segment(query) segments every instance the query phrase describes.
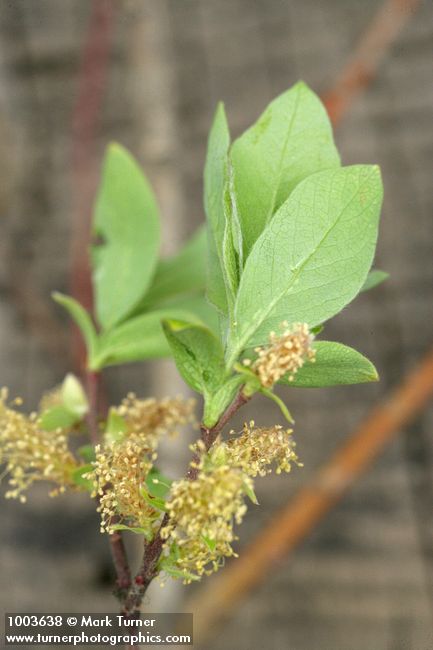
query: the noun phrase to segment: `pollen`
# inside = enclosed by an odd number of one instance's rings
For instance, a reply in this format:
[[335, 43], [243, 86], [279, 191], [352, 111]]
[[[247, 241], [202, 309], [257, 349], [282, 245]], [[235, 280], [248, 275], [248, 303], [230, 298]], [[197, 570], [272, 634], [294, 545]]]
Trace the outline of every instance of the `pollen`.
[[306, 323], [296, 323], [290, 326], [286, 321], [282, 325], [283, 332], [279, 335], [274, 332], [270, 332], [268, 345], [256, 348], [257, 357], [253, 363], [249, 359], [245, 365], [250, 365], [252, 370], [258, 377], [262, 386], [270, 388], [287, 373], [289, 381], [293, 381], [296, 374], [307, 360], [314, 361], [315, 352], [312, 348], [313, 337]]
[[[48, 432], [41, 429], [38, 423], [38, 416], [35, 412], [29, 416], [23, 414], [6, 405], [7, 397], [7, 389], [2, 389], [0, 396], [0, 464], [6, 463], [4, 475], [9, 475], [9, 484], [10, 488], [6, 493], [6, 498], [15, 498], [23, 502], [27, 501], [24, 492], [35, 481], [48, 481], [57, 485], [50, 494], [53, 496], [63, 492], [66, 486], [75, 487], [72, 477], [72, 472], [80, 466], [68, 448], [68, 439], [63, 430], [52, 431]], [[22, 400], [15, 400], [14, 404], [20, 404]]]
[[[271, 472], [274, 466], [277, 474], [291, 471], [292, 464], [300, 465], [298, 457], [295, 451], [295, 443], [292, 437], [292, 429], [285, 429], [279, 425], [266, 428], [256, 428], [253, 420], [248, 424], [244, 424], [243, 431], [238, 437], [229, 439], [226, 443], [222, 443], [227, 461], [230, 465], [238, 467], [250, 477], [263, 476]], [[218, 454], [218, 449], [212, 453]]]
[[165, 434], [172, 436], [178, 435], [179, 428], [187, 424], [195, 424], [194, 410], [195, 406], [195, 400], [191, 399], [186, 400], [180, 397], [172, 398], [166, 398], [159, 400], [154, 398], [138, 399], [134, 393], [130, 393], [115, 410], [125, 421], [128, 435], [139, 435], [147, 438], [148, 445], [155, 449], [160, 437]]
[[88, 473], [85, 477], [93, 481], [94, 489], [92, 496], [99, 499], [99, 511], [101, 515], [101, 532], [113, 533], [116, 525], [120, 523], [135, 527], [143, 528], [143, 532], [151, 533], [153, 524], [158, 518], [160, 514], [146, 500], [146, 490], [145, 481], [148, 473], [152, 466], [151, 455], [152, 451], [144, 437], [133, 434], [119, 443], [112, 443], [104, 447], [96, 446], [96, 458], [93, 471]]
[[236, 556], [231, 544], [237, 539], [233, 529], [235, 524], [240, 524], [247, 509], [244, 502], [246, 491], [252, 487], [252, 480], [238, 469], [226, 464], [204, 470], [202, 465], [196, 480], [182, 479], [172, 484], [171, 499], [167, 503], [169, 522], [160, 532], [165, 540], [165, 548], [167, 552], [174, 543], [178, 548], [177, 567], [183, 576], [185, 584], [197, 577], [217, 571], [227, 557]]

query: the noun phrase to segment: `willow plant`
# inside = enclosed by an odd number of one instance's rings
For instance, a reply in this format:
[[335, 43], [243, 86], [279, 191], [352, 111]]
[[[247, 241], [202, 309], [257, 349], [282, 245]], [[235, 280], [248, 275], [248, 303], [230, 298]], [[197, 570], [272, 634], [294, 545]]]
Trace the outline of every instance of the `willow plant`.
[[[275, 389], [280, 385], [310, 388], [377, 381], [377, 373], [371, 362], [349, 346], [321, 339], [325, 322], [342, 310], [359, 292], [373, 287], [385, 278], [386, 273], [370, 270], [375, 250], [382, 196], [379, 167], [370, 165], [341, 166], [327, 113], [317, 96], [302, 82], [273, 100], [255, 124], [232, 143], [223, 105], [218, 105], [209, 138], [204, 175], [204, 200], [207, 222], [176, 256], [161, 259], [159, 210], [152, 189], [132, 156], [118, 144], [108, 146], [94, 212], [93, 233], [97, 242], [91, 249], [95, 308], [92, 316], [73, 298], [56, 292], [53, 299], [65, 308], [80, 329], [86, 345], [89, 391], [70, 373], [61, 386], [43, 397], [38, 412], [26, 417], [3, 389], [0, 413], [0, 458], [10, 479], [6, 496], [25, 502], [27, 489], [36, 481], [49, 482], [53, 496], [70, 490], [89, 494], [101, 516], [101, 531], [109, 537], [117, 576], [116, 593], [124, 613], [138, 613], [147, 588], [153, 579], [179, 579], [188, 584], [219, 569], [227, 557], [236, 556], [233, 545], [249, 502], [256, 504], [254, 481], [272, 471], [286, 472], [299, 463], [292, 435], [293, 417]], [[202, 397], [203, 413], [197, 427], [194, 401], [177, 398], [138, 398], [130, 393], [122, 403], [101, 414], [95, 389], [101, 372], [108, 366], [171, 356], [186, 384]], [[187, 425], [201, 432], [191, 449], [191, 461], [183, 477], [166, 477], [158, 470], [158, 446], [162, 436], [170, 436]], [[232, 416], [259, 393], [276, 402], [288, 423], [284, 426], [246, 421], [240, 433], [229, 430]], [[133, 576], [123, 545], [124, 530], [144, 537], [143, 560]], [[77, 433], [88, 437], [85, 445], [77, 445]]]

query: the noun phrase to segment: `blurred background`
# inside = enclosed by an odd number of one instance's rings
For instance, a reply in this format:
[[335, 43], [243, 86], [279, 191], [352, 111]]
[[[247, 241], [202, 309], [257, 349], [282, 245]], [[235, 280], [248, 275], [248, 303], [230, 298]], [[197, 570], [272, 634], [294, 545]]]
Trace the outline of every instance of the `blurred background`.
[[[386, 283], [361, 297], [326, 327], [326, 338], [352, 345], [374, 361], [382, 378], [377, 385], [283, 392], [296, 421], [295, 436], [304, 468], [258, 481], [259, 507], [251, 507], [240, 533], [240, 553], [300, 489], [315, 483], [315, 472], [428, 351], [432, 343], [432, 229], [433, 92], [432, 65], [433, 16], [431, 3], [397, 0], [128, 0], [1, 0], [0, 5], [0, 333], [0, 383], [24, 398], [27, 409], [35, 408], [42, 392], [58, 383], [77, 360], [69, 321], [49, 297], [55, 289], [86, 297], [86, 254], [88, 223], [103, 150], [110, 140], [121, 141], [140, 160], [157, 193], [163, 215], [164, 251], [173, 253], [203, 220], [202, 174], [207, 134], [217, 100], [224, 100], [234, 137], [249, 125], [272, 98], [301, 78], [325, 98], [336, 125], [336, 140], [345, 164], [375, 162], [382, 167], [385, 197], [376, 265], [392, 275]], [[342, 501], [300, 541], [298, 547], [265, 570], [266, 577], [230, 605], [231, 615], [206, 638], [206, 648], [248, 650], [430, 650], [433, 646], [433, 410], [426, 404], [412, 419], [393, 430], [391, 440]], [[100, 535], [93, 505], [83, 496], [48, 499], [45, 489], [37, 489], [26, 505], [1, 500], [0, 554], [1, 606], [2, 611], [114, 611], [115, 603], [110, 595], [111, 573], [107, 541]], [[105, 391], [115, 404], [131, 389], [142, 395], [188, 394], [169, 361], [112, 369], [105, 373]], [[154, 589], [144, 604], [149, 611], [189, 610], [191, 593], [200, 602], [201, 586]], [[254, 417], [261, 426], [282, 422], [278, 409], [259, 400], [237, 419]], [[181, 474], [187, 460], [178, 447], [167, 449], [167, 464]], [[131, 541], [131, 552], [137, 556], [137, 541]], [[207, 597], [215, 579], [206, 582]]]

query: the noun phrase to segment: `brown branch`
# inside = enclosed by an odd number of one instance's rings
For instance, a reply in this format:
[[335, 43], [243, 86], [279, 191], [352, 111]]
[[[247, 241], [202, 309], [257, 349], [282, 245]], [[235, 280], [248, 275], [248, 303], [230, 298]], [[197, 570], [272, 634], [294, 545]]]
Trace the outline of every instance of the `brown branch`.
[[[105, 92], [114, 24], [114, 6], [111, 0], [93, 0], [89, 24], [83, 48], [82, 59], [78, 76], [78, 92], [72, 120], [72, 162], [75, 190], [74, 194], [75, 202], [74, 211], [76, 216], [71, 248], [70, 284], [72, 293], [85, 308], [92, 310], [93, 300], [88, 253], [89, 229], [89, 216], [97, 181], [96, 158], [96, 137], [99, 129], [101, 109]], [[117, 531], [109, 535], [110, 548], [116, 575], [116, 585], [115, 594], [122, 603], [131, 584], [131, 573], [121, 532]], [[89, 403], [88, 423], [90, 436], [94, 445], [98, 444], [99, 438], [98, 418], [101, 395], [100, 385], [101, 379], [100, 373], [86, 372]], [[74, 328], [74, 350], [76, 354], [75, 363], [80, 367], [84, 366], [85, 350], [82, 339]]]
[[109, 539], [111, 554], [116, 574], [116, 588], [114, 593], [120, 602], [123, 603], [126, 598], [131, 585], [131, 573], [125, 547], [122, 535], [120, 531], [116, 531], [109, 535]]
[[375, 77], [380, 64], [408, 20], [420, 5], [422, 0], [386, 0], [375, 15], [359, 42], [347, 64], [343, 69], [332, 87], [322, 97], [332, 122], [335, 126], [347, 113], [357, 97], [371, 82]]
[[[208, 451], [216, 439], [218, 435], [239, 409], [249, 401], [250, 397], [245, 396], [241, 388], [234, 400], [224, 412], [216, 424], [212, 427], [208, 428], [203, 425], [200, 426], [201, 434], [201, 438], [207, 451]], [[187, 478], [194, 480], [197, 478], [198, 470], [199, 455], [196, 453], [194, 455], [187, 473]]]
[[[149, 543], [145, 544], [143, 557], [140, 569], [137, 574], [125, 600], [122, 612], [124, 615], [131, 616], [137, 614], [140, 610], [141, 604], [148, 587], [158, 573], [158, 562], [162, 552], [164, 541], [161, 535], [161, 531], [167, 524], [169, 518], [167, 512], [163, 518], [158, 531], [154, 539]], [[224, 412], [214, 426], [209, 428], [201, 424], [201, 437], [207, 451], [209, 450], [219, 434], [239, 409], [249, 401], [250, 397], [244, 395], [241, 388], [234, 400]], [[198, 467], [199, 455], [195, 454], [192, 460], [188, 471], [186, 477], [191, 480], [196, 480], [198, 473]]]
[[[90, 235], [90, 218], [98, 177], [97, 137], [100, 129], [102, 107], [108, 79], [111, 47], [114, 32], [116, 4], [110, 0], [92, 0], [89, 22], [82, 49], [82, 55], [77, 77], [77, 98], [73, 109], [71, 130], [72, 136], [71, 157], [74, 193], [73, 218], [74, 227], [72, 233], [70, 259], [70, 286], [72, 295], [87, 309], [92, 310], [93, 300], [90, 265], [88, 255], [88, 250]], [[73, 328], [74, 341], [73, 350], [77, 366], [83, 367], [85, 359], [85, 347], [76, 327]]]
[[164, 541], [161, 535], [161, 531], [168, 522], [168, 514], [166, 513], [163, 518], [158, 531], [154, 539], [149, 543], [145, 544], [141, 566], [133, 581], [123, 604], [122, 613], [126, 616], [132, 616], [139, 613], [142, 601], [149, 586], [158, 573], [157, 565], [162, 552]]
[[195, 616], [195, 636], [200, 643], [207, 639], [210, 633], [222, 619], [232, 613], [249, 592], [267, 577], [272, 569], [295, 549], [341, 499], [362, 473], [366, 471], [384, 448], [409, 421], [426, 406], [433, 394], [433, 349], [401, 383], [381, 405], [377, 406], [360, 426], [325, 464], [320, 468], [307, 486], [302, 489], [285, 507], [274, 515], [271, 521], [242, 553], [241, 557], [208, 585], [199, 590], [187, 605], [186, 611], [193, 611]]

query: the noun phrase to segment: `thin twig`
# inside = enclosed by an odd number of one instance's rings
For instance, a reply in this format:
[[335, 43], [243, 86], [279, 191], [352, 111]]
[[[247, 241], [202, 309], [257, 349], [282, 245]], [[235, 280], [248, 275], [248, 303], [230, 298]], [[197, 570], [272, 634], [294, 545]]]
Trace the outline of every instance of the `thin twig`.
[[120, 602], [123, 603], [127, 596], [131, 583], [131, 573], [124, 543], [122, 535], [120, 531], [115, 531], [109, 535], [109, 539], [112, 558], [116, 573], [116, 588], [114, 593]]
[[[241, 389], [233, 401], [222, 415], [216, 424], [210, 428], [201, 425], [201, 438], [207, 451], [208, 451], [216, 439], [218, 435], [235, 414], [250, 398], [244, 395]], [[187, 473], [187, 477], [191, 480], [196, 480], [198, 473], [198, 467], [199, 457], [197, 453], [194, 455]]]
[[[93, 301], [88, 254], [89, 226], [89, 215], [97, 180], [96, 161], [96, 138], [99, 128], [101, 111], [109, 68], [109, 63], [114, 24], [114, 4], [109, 0], [93, 0], [89, 24], [84, 44], [81, 65], [79, 71], [77, 100], [73, 111], [72, 128], [72, 161], [75, 189], [75, 225], [71, 248], [71, 292], [88, 310], [92, 309]], [[121, 532], [117, 531], [109, 535], [110, 549], [117, 578], [116, 583], [115, 595], [123, 603], [131, 583], [131, 573]], [[99, 441], [99, 432], [98, 421], [101, 392], [100, 387], [101, 377], [100, 373], [86, 372], [89, 403], [88, 425], [91, 439], [95, 446]], [[76, 353], [76, 365], [81, 368], [84, 364], [85, 350], [82, 339], [78, 336], [75, 328], [74, 349]]]
[[[98, 177], [97, 137], [100, 130], [102, 110], [110, 67], [111, 45], [114, 33], [116, 4], [110, 0], [92, 0], [91, 11], [82, 49], [82, 56], [77, 79], [77, 97], [72, 116], [72, 138], [71, 157], [74, 192], [73, 220], [74, 226], [71, 242], [70, 265], [70, 286], [72, 295], [88, 310], [92, 310], [93, 302], [90, 267], [88, 255], [91, 210]], [[82, 339], [78, 334], [77, 328], [74, 328], [73, 348], [76, 364], [80, 367], [84, 367], [85, 349]]]
[[[158, 572], [158, 562], [162, 552], [164, 541], [161, 535], [162, 529], [167, 525], [169, 518], [167, 512], [163, 518], [158, 531], [153, 540], [145, 545], [141, 566], [132, 584], [124, 603], [122, 613], [128, 616], [137, 614], [140, 610], [141, 604], [148, 587]], [[249, 401], [250, 397], [245, 396], [241, 389], [233, 401], [221, 416], [216, 424], [212, 427], [201, 426], [201, 437], [207, 451], [208, 451], [222, 430], [240, 408]], [[188, 471], [186, 477], [191, 480], [196, 480], [198, 473], [198, 464], [199, 456], [195, 454], [192, 460]]]
[[384, 448], [409, 421], [426, 406], [433, 394], [433, 349], [420, 362], [384, 402], [375, 408], [361, 425], [323, 466], [315, 474], [308, 485], [300, 490], [296, 496], [281, 510], [275, 514], [271, 521], [242, 553], [241, 557], [208, 585], [204, 587], [189, 601], [186, 611], [193, 611], [195, 615], [195, 636], [200, 643], [207, 639], [218, 623], [232, 612], [254, 587], [268, 577], [271, 570], [295, 549], [341, 499], [362, 473], [366, 471]]
[[335, 126], [346, 115], [357, 97], [372, 81], [376, 75], [380, 64], [408, 20], [421, 4], [421, 0], [386, 0], [380, 8], [359, 41], [355, 50], [333, 85], [322, 97], [332, 122]]

